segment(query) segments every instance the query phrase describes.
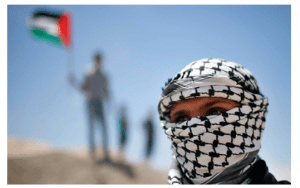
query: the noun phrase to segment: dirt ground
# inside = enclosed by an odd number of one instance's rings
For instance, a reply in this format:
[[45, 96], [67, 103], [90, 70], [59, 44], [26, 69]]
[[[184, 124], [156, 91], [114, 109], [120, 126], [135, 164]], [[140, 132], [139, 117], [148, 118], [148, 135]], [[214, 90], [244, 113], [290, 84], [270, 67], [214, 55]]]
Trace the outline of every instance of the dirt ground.
[[98, 148], [97, 157], [98, 161], [93, 161], [91, 157], [86, 152], [81, 150], [67, 151], [58, 151], [43, 143], [29, 141], [17, 139], [8, 139], [7, 178], [7, 184], [167, 184], [167, 171], [161, 171], [155, 170], [146, 164], [131, 164], [123, 160], [121, 154], [111, 154], [111, 159], [108, 161], [101, 160], [102, 154]]

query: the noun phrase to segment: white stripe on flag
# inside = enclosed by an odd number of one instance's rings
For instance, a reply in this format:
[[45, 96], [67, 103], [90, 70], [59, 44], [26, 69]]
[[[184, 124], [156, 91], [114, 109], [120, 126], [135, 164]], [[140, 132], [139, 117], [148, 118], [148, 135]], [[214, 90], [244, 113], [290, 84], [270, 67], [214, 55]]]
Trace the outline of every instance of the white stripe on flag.
[[30, 25], [33, 28], [37, 28], [45, 30], [45, 32], [49, 33], [51, 35], [59, 37], [58, 36], [58, 29], [57, 20], [55, 19], [47, 18], [44, 17], [40, 18], [32, 19]]

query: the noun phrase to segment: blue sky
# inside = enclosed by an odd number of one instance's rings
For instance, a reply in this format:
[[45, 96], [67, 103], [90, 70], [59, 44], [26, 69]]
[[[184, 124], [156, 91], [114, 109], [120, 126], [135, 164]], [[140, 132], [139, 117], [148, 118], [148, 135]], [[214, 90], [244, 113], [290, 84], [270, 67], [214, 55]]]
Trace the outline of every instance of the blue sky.
[[[108, 119], [110, 150], [114, 151], [118, 149], [117, 134], [117, 108], [122, 104], [127, 104], [129, 124], [128, 141], [126, 151], [127, 159], [132, 162], [142, 162], [145, 147], [145, 134], [141, 126], [149, 111], [155, 111], [155, 130], [156, 136], [153, 156], [151, 162], [155, 168], [168, 168], [171, 161], [171, 145], [159, 124], [157, 109], [158, 98], [167, 79], [172, 77], [190, 62], [204, 58], [219, 58], [240, 63], [252, 72], [257, 80], [263, 94], [268, 97], [270, 103], [260, 155], [267, 163], [271, 172], [275, 174], [277, 179], [291, 179], [290, 171], [291, 167], [291, 7], [287, 5], [266, 5], [254, 6], [220, 5], [216, 6], [202, 5], [158, 5], [135, 6], [127, 5], [70, 6], [22, 5], [8, 5], [7, 11], [7, 136], [41, 139], [59, 148], [66, 148], [87, 144], [87, 117], [84, 96], [70, 86], [67, 80], [69, 58], [73, 59], [71, 67], [78, 80], [83, 81], [84, 75], [93, 62], [93, 54], [98, 50], [104, 54], [103, 69], [108, 76], [111, 93], [111, 104], [106, 113]], [[66, 50], [47, 43], [36, 41], [29, 35], [25, 20], [38, 8], [45, 8], [56, 11], [71, 10], [73, 22], [73, 50], [71, 54]], [[96, 140], [100, 142], [100, 131], [98, 131]]]

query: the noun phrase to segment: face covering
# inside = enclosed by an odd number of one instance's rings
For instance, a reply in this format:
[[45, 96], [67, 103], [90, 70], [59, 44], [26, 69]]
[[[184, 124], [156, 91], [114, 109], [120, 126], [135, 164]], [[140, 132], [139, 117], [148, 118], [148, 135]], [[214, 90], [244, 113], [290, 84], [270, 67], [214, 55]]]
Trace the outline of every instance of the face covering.
[[[172, 148], [174, 157], [178, 163], [180, 169], [170, 169], [168, 180], [169, 184], [182, 183], [183, 176], [187, 178], [194, 183], [202, 184], [211, 183], [234, 182], [245, 174], [250, 167], [255, 163], [264, 129], [268, 103], [267, 98], [260, 94], [258, 85], [250, 72], [239, 64], [218, 59], [204, 59], [192, 63], [187, 66], [172, 79], [166, 86], [160, 98], [158, 110], [160, 114], [161, 125], [168, 137], [172, 142]], [[195, 117], [182, 123], [172, 123], [170, 119], [170, 114], [169, 109], [175, 102], [195, 97], [221, 97], [232, 100], [243, 105], [217, 115]]]

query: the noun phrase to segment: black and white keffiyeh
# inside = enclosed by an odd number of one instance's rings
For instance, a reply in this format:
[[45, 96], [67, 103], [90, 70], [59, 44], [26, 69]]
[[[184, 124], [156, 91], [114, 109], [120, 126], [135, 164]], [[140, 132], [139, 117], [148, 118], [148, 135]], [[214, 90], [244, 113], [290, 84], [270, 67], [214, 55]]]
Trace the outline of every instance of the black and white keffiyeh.
[[[168, 137], [172, 142], [172, 147], [173, 153], [181, 169], [172, 169], [169, 171], [168, 184], [183, 183], [181, 173], [191, 181], [199, 184], [224, 182], [231, 178], [226, 175], [226, 170], [230, 169], [231, 176], [239, 177], [250, 168], [257, 158], [257, 153], [260, 148], [260, 144], [264, 129], [268, 103], [267, 98], [260, 94], [259, 88], [255, 79], [250, 72], [242, 66], [236, 63], [219, 59], [203, 59], [191, 63], [178, 73], [173, 79], [169, 79], [159, 100], [158, 109], [160, 115], [161, 125]], [[170, 119], [170, 113], [169, 109], [175, 102], [196, 97], [220, 97], [232, 100], [242, 105], [217, 115], [195, 117], [181, 123], [172, 123]]]

